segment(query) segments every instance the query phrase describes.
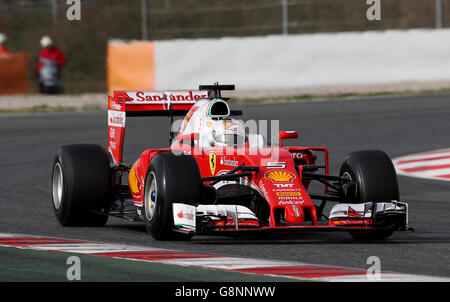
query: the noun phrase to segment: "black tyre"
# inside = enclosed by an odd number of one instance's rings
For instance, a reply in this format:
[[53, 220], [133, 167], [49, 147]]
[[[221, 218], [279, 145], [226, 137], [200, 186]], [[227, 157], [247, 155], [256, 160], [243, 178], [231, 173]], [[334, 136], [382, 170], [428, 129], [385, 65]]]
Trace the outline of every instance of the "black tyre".
[[[388, 155], [382, 151], [375, 150], [359, 151], [351, 153], [346, 157], [341, 166], [339, 175], [347, 177], [355, 183], [355, 186], [349, 189], [346, 195], [346, 202], [354, 203], [375, 202], [388, 202], [394, 200], [399, 200], [399, 191], [396, 171], [392, 162]], [[350, 233], [354, 238], [361, 239], [380, 239], [388, 237], [394, 232], [391, 230], [363, 230], [361, 231], [351, 231]]]
[[144, 188], [143, 217], [147, 230], [155, 240], [189, 240], [193, 235], [181, 234], [173, 231], [173, 216], [172, 203], [196, 204], [201, 198], [201, 192], [202, 184], [198, 164], [192, 155], [175, 155], [170, 152], [160, 152], [151, 161], [147, 170]]
[[357, 185], [347, 193], [347, 202], [360, 203], [374, 201], [380, 202], [384, 201], [399, 200], [399, 192], [396, 172], [393, 164], [388, 155], [382, 151], [373, 150], [367, 151], [359, 151], [351, 153], [347, 156], [341, 166], [340, 175], [349, 177]]
[[104, 212], [109, 208], [112, 199], [111, 192], [111, 180], [109, 160], [105, 150], [102, 146], [87, 144], [79, 144], [75, 145], [67, 145], [59, 148], [55, 157], [52, 176], [52, 190], [53, 208], [56, 216], [61, 225], [66, 226], [102, 226], [107, 222], [108, 216]]

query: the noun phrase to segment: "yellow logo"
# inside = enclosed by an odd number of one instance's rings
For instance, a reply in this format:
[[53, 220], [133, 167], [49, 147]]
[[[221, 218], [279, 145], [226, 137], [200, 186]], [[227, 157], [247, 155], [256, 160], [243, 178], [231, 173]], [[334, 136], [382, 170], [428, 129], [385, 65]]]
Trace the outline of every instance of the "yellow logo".
[[301, 196], [301, 192], [299, 191], [294, 191], [290, 192], [276, 192], [276, 195], [280, 197], [294, 197]]
[[131, 192], [136, 194], [139, 193], [138, 182], [138, 180], [135, 173], [135, 165], [133, 165], [130, 170], [128, 178], [129, 186], [131, 190]]
[[285, 171], [271, 171], [266, 174], [266, 177], [274, 182], [289, 182], [295, 177], [291, 172]]
[[213, 152], [209, 154], [209, 160], [210, 168], [212, 175], [214, 175], [216, 168], [216, 154]]

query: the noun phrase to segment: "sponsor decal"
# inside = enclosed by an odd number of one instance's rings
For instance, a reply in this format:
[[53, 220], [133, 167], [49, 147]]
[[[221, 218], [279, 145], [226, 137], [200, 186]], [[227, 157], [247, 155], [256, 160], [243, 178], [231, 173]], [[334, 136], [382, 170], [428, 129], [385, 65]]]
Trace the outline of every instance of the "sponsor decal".
[[294, 185], [295, 184], [291, 184], [287, 183], [288, 184], [280, 183], [276, 183], [273, 185], [277, 187], [275, 188], [282, 189], [288, 189], [293, 187]]
[[356, 224], [360, 225], [363, 224], [372, 224], [374, 220], [370, 219], [350, 219], [340, 219], [338, 220], [331, 220], [330, 223], [334, 225], [339, 225]]
[[178, 203], [174, 203], [172, 204], [173, 212], [173, 218], [174, 226], [175, 226], [191, 231], [195, 231], [196, 227], [196, 209], [194, 206], [183, 204]]
[[129, 186], [132, 192], [136, 194], [140, 192], [138, 186], [138, 180], [136, 176], [135, 165], [133, 165], [130, 170], [129, 174], [128, 179]]
[[110, 109], [116, 110], [118, 111], [122, 110], [122, 108], [123, 106], [119, 104], [113, 103], [111, 103]]
[[127, 91], [128, 96], [132, 99], [126, 103], [128, 104], [164, 103], [170, 100], [170, 102], [175, 103], [192, 103], [196, 102], [199, 98], [206, 98], [207, 96], [204, 91], [168, 91], [164, 92], [156, 91]]
[[118, 111], [108, 110], [108, 126], [119, 127], [124, 127], [125, 121], [125, 112], [122, 111]]
[[299, 152], [297, 153], [291, 153], [291, 156], [295, 159], [302, 159], [304, 155], [303, 153]]
[[238, 161], [235, 159], [227, 159], [226, 157], [222, 157], [220, 161], [220, 164], [223, 165], [231, 166], [236, 167], [238, 166]]
[[110, 128], [110, 137], [111, 139], [115, 139], [115, 128]]
[[299, 205], [303, 204], [304, 200], [300, 200], [296, 199], [297, 200], [279, 200], [278, 204], [281, 205]]
[[212, 174], [213, 175], [214, 175], [216, 168], [216, 154], [214, 152], [210, 152], [212, 153], [209, 153], [209, 160], [210, 170]]
[[295, 180], [295, 175], [292, 173], [288, 171], [270, 171], [265, 174], [265, 178], [269, 179], [273, 182], [277, 183], [282, 182], [291, 182], [294, 178]]
[[299, 191], [287, 191], [285, 192], [276, 192], [276, 195], [279, 197], [301, 197], [301, 192]]
[[180, 218], [189, 220], [193, 221], [195, 216], [193, 213], [185, 212], [183, 212], [182, 210], [176, 215]]
[[347, 212], [345, 212], [346, 215], [350, 217], [363, 217], [363, 215], [359, 213], [355, 210], [352, 207], [348, 206]]

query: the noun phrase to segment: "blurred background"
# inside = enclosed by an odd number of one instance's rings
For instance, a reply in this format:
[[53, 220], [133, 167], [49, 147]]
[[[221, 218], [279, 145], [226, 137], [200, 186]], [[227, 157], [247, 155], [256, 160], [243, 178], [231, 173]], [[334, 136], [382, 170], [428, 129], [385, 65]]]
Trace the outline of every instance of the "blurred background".
[[81, 21], [68, 21], [66, 17], [67, 5], [65, 0], [0, 0], [0, 31], [7, 35], [9, 49], [14, 52], [25, 52], [28, 56], [30, 85], [30, 92], [37, 92], [36, 76], [32, 73], [40, 47], [38, 42], [43, 35], [50, 35], [69, 60], [64, 72], [65, 93], [98, 92], [105, 92], [107, 85], [105, 68], [107, 44], [109, 39], [138, 40], [156, 40], [259, 36], [285, 34], [292, 34], [400, 29], [450, 27], [450, 0], [382, 0], [382, 22], [375, 22], [367, 20], [365, 12], [368, 7], [365, 0], [222, 0], [218, 1], [196, 0], [81, 0]]

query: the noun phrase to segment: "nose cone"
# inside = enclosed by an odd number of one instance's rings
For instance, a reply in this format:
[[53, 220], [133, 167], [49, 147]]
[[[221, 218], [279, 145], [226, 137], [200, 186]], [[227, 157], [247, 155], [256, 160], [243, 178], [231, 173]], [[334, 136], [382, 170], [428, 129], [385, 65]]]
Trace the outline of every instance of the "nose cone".
[[302, 207], [295, 205], [290, 205], [292, 206], [287, 206], [285, 209], [285, 220], [289, 223], [296, 224], [303, 223], [305, 219], [304, 212], [302, 208]]

